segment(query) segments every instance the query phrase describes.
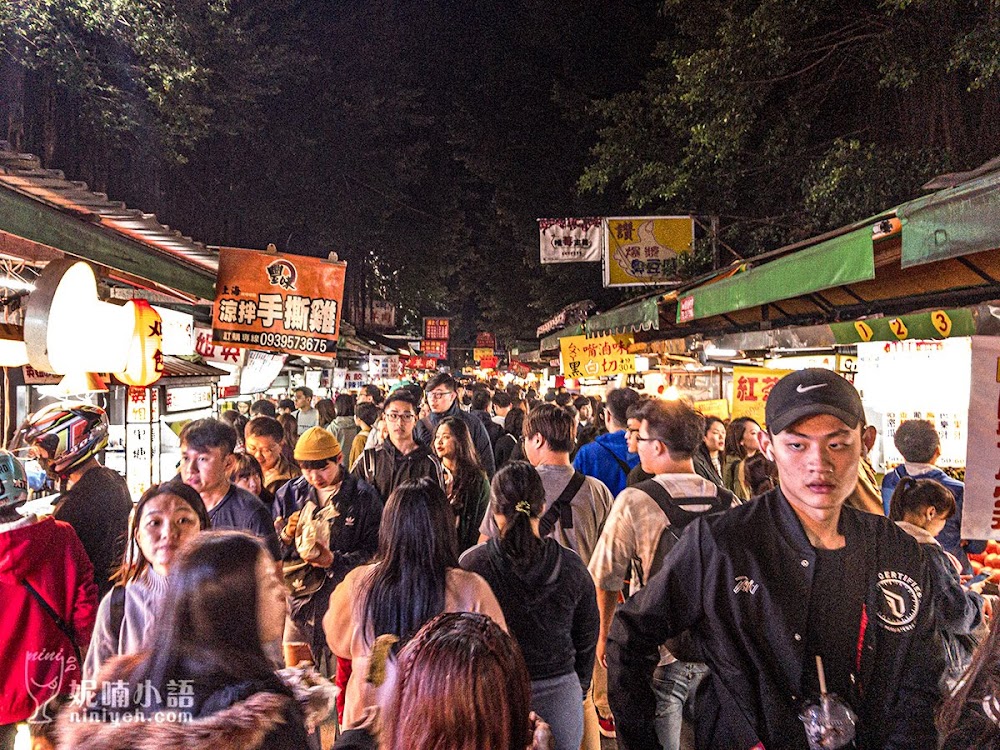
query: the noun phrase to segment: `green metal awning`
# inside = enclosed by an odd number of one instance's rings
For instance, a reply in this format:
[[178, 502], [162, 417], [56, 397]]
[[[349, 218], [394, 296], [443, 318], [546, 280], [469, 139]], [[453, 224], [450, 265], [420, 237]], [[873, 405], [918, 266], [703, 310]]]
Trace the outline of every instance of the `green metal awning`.
[[650, 330], [659, 328], [659, 302], [663, 294], [656, 295], [626, 304], [606, 312], [590, 317], [585, 323], [585, 330], [588, 335], [631, 333]]
[[539, 351], [559, 349], [559, 339], [563, 337], [582, 335], [585, 333], [583, 324], [578, 324], [557, 331], [541, 339], [539, 343]]
[[1000, 247], [1000, 173], [992, 173], [951, 188], [945, 189], [901, 205], [895, 210], [902, 223], [902, 267], [906, 268], [943, 259], [953, 258]]
[[857, 282], [875, 279], [874, 253], [871, 226], [864, 226], [813, 245], [744, 272], [693, 289], [679, 295], [677, 310], [677, 322], [681, 323], [754, 307]]

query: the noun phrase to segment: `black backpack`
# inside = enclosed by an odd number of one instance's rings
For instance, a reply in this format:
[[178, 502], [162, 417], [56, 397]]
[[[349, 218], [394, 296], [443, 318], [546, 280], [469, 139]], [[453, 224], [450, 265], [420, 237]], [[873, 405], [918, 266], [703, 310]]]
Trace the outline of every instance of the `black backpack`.
[[[729, 490], [715, 486], [715, 497], [688, 497], [674, 498], [656, 479], [648, 479], [635, 485], [634, 488], [642, 491], [654, 500], [666, 516], [669, 524], [660, 538], [649, 572], [649, 579], [661, 568], [664, 559], [679, 539], [685, 527], [698, 517], [723, 511], [731, 507], [737, 497]], [[642, 565], [634, 565], [633, 574], [642, 575]], [[691, 510], [692, 506], [707, 506], [705, 509]], [[640, 581], [643, 586], [649, 581]]]
[[[715, 486], [715, 497], [688, 497], [674, 498], [656, 479], [648, 479], [634, 486], [644, 492], [654, 500], [666, 516], [669, 524], [660, 537], [649, 573], [650, 579], [660, 569], [667, 555], [680, 538], [685, 527], [699, 517], [726, 510], [731, 507], [737, 497], [729, 490]], [[695, 663], [704, 663], [704, 658], [700, 649], [694, 642], [689, 633], [685, 632], [676, 637], [668, 640], [666, 644], [672, 655], [680, 661]], [[632, 566], [633, 575], [642, 575], [642, 566], [637, 560]], [[705, 509], [691, 510], [691, 506], [707, 506]], [[647, 581], [640, 581], [644, 586]]]

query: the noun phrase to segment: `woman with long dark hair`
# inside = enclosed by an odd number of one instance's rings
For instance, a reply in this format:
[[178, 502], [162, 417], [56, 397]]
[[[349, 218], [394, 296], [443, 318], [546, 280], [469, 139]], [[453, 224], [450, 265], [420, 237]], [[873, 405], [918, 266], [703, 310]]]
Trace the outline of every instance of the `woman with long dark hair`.
[[117, 691], [100, 691], [60, 719], [60, 748], [84, 750], [112, 747], [184, 747], [193, 750], [221, 748], [297, 750], [308, 746], [303, 714], [290, 689], [276, 676], [270, 651], [279, 646], [285, 618], [285, 591], [270, 554], [254, 536], [236, 530], [200, 533], [188, 542], [171, 570], [167, 598], [142, 653], [109, 661], [96, 680], [98, 685], [120, 685]]
[[363, 719], [365, 710], [374, 705], [374, 694], [365, 683], [368, 661], [376, 638], [384, 634], [395, 635], [403, 645], [433, 616], [445, 611], [477, 611], [493, 617], [501, 626], [506, 627], [502, 612], [488, 584], [480, 576], [459, 569], [456, 547], [455, 516], [444, 493], [436, 483], [428, 478], [402, 484], [391, 493], [384, 509], [379, 534], [379, 548], [375, 563], [352, 570], [333, 593], [323, 624], [330, 649], [338, 657], [352, 661], [352, 673], [347, 685], [343, 725], [350, 728]]
[[694, 469], [697, 474], [721, 487], [724, 487], [723, 472], [723, 461], [726, 437], [726, 428], [724, 422], [716, 416], [706, 416], [705, 421], [705, 431], [703, 441], [698, 447], [693, 457]]
[[599, 625], [599, 617], [593, 581], [580, 557], [551, 538], [540, 536], [550, 530], [553, 520], [545, 518], [546, 529], [541, 529], [545, 492], [541, 477], [528, 462], [517, 461], [504, 466], [493, 478], [491, 507], [501, 535], [464, 553], [460, 562], [465, 569], [480, 574], [490, 585], [499, 602], [512, 635], [520, 646], [531, 678], [532, 709], [551, 725], [557, 750], [578, 750], [583, 736], [583, 698], [591, 682]]
[[760, 425], [750, 417], [739, 417], [731, 422], [726, 432], [725, 445], [725, 462], [723, 466], [723, 479], [725, 486], [742, 500], [750, 499], [750, 489], [747, 485], [745, 477], [745, 459], [759, 452], [758, 436], [760, 432]]
[[438, 425], [434, 436], [433, 449], [445, 468], [448, 498], [457, 519], [457, 541], [459, 554], [477, 543], [480, 525], [489, 505], [489, 481], [479, 462], [469, 428], [464, 421], [455, 417], [445, 417]]
[[[507, 414], [504, 419], [503, 434], [498, 438], [497, 443], [494, 447], [495, 465], [498, 470], [510, 460], [523, 460], [522, 440], [523, 436], [523, 426], [526, 416], [526, 410], [514, 406]], [[525, 405], [522, 400], [521, 405]]]
[[124, 559], [114, 578], [116, 585], [100, 603], [97, 619], [84, 665], [84, 679], [94, 679], [103, 664], [113, 656], [135, 653], [140, 649], [162, 607], [167, 592], [167, 575], [181, 546], [210, 525], [207, 511], [199, 493], [178, 479], [150, 487], [141, 497], [132, 513]]
[[316, 402], [315, 408], [318, 412], [317, 425], [332, 432], [331, 426], [336, 417], [336, 412], [334, 402], [327, 397]]
[[943, 703], [938, 713], [937, 724], [942, 743], [941, 750], [1000, 750], [1000, 626], [995, 618], [989, 634], [974, 654], [971, 664], [954, 691]]

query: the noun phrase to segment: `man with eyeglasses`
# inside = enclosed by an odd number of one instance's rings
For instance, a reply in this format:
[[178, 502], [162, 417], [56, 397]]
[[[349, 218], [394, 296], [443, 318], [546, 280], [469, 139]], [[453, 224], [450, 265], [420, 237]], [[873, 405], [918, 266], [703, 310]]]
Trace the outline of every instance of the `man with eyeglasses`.
[[384, 501], [400, 483], [426, 477], [431, 478], [444, 488], [443, 470], [439, 460], [424, 446], [417, 442], [414, 433], [417, 422], [417, 401], [407, 388], [399, 388], [387, 396], [384, 405], [383, 418], [387, 426], [387, 439], [373, 447], [366, 448], [351, 468], [351, 473], [375, 486]]
[[495, 471], [495, 462], [492, 443], [484, 425], [477, 417], [461, 409], [458, 402], [458, 384], [452, 376], [446, 373], [439, 373], [429, 380], [425, 389], [425, 395], [431, 412], [418, 423], [413, 433], [415, 439], [422, 445], [429, 447], [439, 422], [448, 417], [454, 417], [465, 422], [469, 429], [481, 466], [491, 479]]
[[[667, 554], [677, 541], [684, 525], [696, 516], [737, 506], [740, 501], [730, 492], [695, 474], [693, 456], [704, 435], [704, 418], [683, 401], [667, 401], [655, 398], [642, 401], [633, 414], [639, 428], [632, 435], [642, 467], [652, 477], [624, 489], [616, 498], [588, 566], [597, 587], [600, 623], [597, 657], [605, 664], [605, 649], [617, 602], [631, 564], [630, 594], [638, 592], [661, 567]], [[654, 727], [659, 746], [665, 750], [679, 749], [683, 709], [692, 700], [698, 685], [708, 671], [705, 664], [694, 661], [680, 661], [665, 647], [661, 645], [658, 664], [652, 678], [652, 687], [656, 700]]]
[[308, 429], [298, 440], [293, 453], [302, 471], [301, 476], [287, 483], [278, 490], [274, 503], [275, 521], [291, 596], [290, 618], [283, 637], [286, 665], [295, 666], [303, 659], [310, 660], [328, 672], [332, 671], [332, 655], [327, 647], [321, 624], [332, 592], [349, 571], [373, 557], [376, 551], [383, 504], [375, 489], [367, 483], [347, 474], [342, 465], [343, 451], [337, 437], [319, 426]]

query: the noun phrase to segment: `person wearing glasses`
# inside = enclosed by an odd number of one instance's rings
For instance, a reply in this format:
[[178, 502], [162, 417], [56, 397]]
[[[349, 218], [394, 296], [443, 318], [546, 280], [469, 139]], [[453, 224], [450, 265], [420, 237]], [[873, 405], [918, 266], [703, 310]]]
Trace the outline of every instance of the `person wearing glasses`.
[[429, 448], [436, 433], [438, 425], [447, 417], [454, 417], [464, 422], [469, 429], [481, 466], [491, 479], [495, 472], [495, 463], [492, 443], [484, 425], [476, 416], [460, 408], [457, 381], [448, 373], [438, 373], [426, 383], [425, 394], [430, 410], [426, 417], [418, 422], [413, 433], [416, 441]]
[[299, 438], [293, 453], [303, 474], [280, 488], [274, 500], [275, 527], [278, 531], [286, 585], [291, 598], [290, 612], [283, 639], [286, 665], [293, 666], [303, 660], [310, 661], [332, 674], [332, 658], [327, 648], [321, 625], [332, 592], [350, 570], [369, 561], [376, 551], [383, 504], [375, 489], [367, 483], [346, 473], [342, 465], [343, 448], [334, 435], [321, 427], [311, 427]]
[[[619, 594], [628, 579], [632, 596], [641, 590], [664, 564], [664, 560], [682, 532], [683, 526], [697, 516], [737, 506], [740, 502], [733, 493], [696, 474], [692, 459], [704, 437], [704, 418], [683, 401], [655, 399], [643, 400], [633, 415], [639, 425], [632, 436], [643, 469], [652, 477], [625, 489], [617, 496], [590, 560], [589, 569], [596, 585], [600, 618], [597, 658], [606, 666], [605, 653]], [[684, 707], [691, 705], [699, 683], [703, 680], [708, 670], [697, 654], [685, 653], [671, 645], [677, 654], [660, 645], [657, 666], [649, 685], [656, 702], [655, 718], [652, 722], [659, 747], [665, 750], [679, 750]], [[611, 709], [617, 714], [613, 699]]]
[[365, 449], [351, 468], [351, 473], [373, 485], [385, 501], [396, 487], [406, 481], [413, 481], [426, 477], [432, 479], [444, 490], [445, 486], [443, 469], [439, 459], [433, 455], [429, 449], [417, 441], [414, 434], [417, 423], [418, 402], [407, 388], [399, 388], [388, 395], [384, 403], [383, 418], [387, 427], [387, 438], [377, 445]]

